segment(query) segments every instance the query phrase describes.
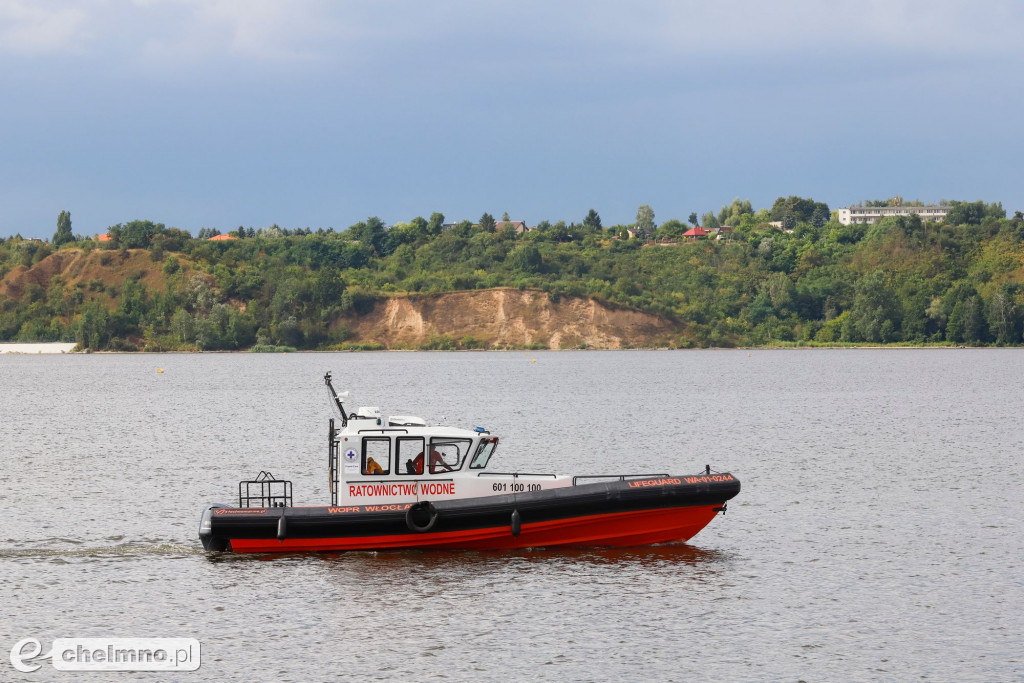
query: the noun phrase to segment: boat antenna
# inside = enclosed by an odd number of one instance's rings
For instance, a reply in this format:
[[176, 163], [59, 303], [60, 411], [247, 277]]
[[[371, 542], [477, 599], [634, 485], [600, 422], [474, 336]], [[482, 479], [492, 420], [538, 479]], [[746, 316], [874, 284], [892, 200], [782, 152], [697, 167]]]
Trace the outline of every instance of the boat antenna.
[[[333, 401], [340, 413], [342, 426], [343, 428], [347, 426], [347, 416], [340, 398], [339, 397], [332, 384], [331, 372], [329, 371], [325, 373], [324, 380]], [[343, 396], [347, 397], [348, 392], [344, 392]]]

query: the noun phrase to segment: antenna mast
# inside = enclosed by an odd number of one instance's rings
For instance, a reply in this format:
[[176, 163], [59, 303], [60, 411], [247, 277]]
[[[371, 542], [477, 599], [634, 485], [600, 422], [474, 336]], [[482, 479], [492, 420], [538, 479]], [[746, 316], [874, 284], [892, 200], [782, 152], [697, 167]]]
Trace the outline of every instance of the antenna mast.
[[340, 413], [343, 428], [347, 426], [348, 419], [343, 405], [332, 384], [331, 371], [326, 372], [324, 377], [325, 383], [333, 400], [333, 401]]

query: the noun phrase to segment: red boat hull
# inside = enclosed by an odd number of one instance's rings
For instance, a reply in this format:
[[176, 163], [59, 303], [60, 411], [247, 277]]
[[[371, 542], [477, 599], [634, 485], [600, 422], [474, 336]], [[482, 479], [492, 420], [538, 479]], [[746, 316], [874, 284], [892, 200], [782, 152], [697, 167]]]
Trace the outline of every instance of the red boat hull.
[[694, 507], [634, 511], [546, 521], [522, 525], [519, 536], [510, 535], [508, 526], [434, 533], [427, 535], [413, 533], [397, 535], [362, 537], [259, 539], [230, 539], [232, 552], [244, 553], [401, 549], [460, 549], [493, 550], [535, 547], [576, 546], [620, 547], [689, 540], [707, 525], [717, 514], [716, 505]]
[[622, 547], [689, 540], [707, 525], [741, 489], [734, 476], [726, 473], [688, 477], [664, 477], [596, 483], [520, 494], [444, 501], [377, 505], [298, 508], [235, 508], [209, 505], [200, 521], [200, 536], [206, 550], [248, 553], [404, 549], [460, 549], [493, 550], [535, 547], [582, 546]]

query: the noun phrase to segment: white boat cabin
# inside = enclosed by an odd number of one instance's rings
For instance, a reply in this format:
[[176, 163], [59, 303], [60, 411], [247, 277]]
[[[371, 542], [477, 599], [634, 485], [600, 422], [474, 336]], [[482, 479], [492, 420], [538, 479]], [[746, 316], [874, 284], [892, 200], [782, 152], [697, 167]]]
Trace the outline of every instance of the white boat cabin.
[[492, 472], [487, 470], [498, 444], [498, 438], [479, 426], [473, 430], [429, 425], [419, 417], [394, 415], [385, 418], [377, 407], [362, 407], [348, 416], [339, 431], [331, 430], [331, 476], [332, 504], [342, 506], [359, 506], [383, 504], [399, 504], [528, 492], [573, 485], [573, 476]]

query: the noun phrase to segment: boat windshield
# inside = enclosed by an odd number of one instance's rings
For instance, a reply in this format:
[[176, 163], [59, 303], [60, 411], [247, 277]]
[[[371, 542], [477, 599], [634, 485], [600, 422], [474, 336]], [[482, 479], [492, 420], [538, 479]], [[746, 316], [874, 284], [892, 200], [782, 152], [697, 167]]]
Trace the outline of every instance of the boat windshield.
[[472, 443], [470, 439], [440, 438], [432, 438], [430, 444], [429, 470], [430, 474], [441, 474], [461, 469]]
[[486, 467], [497, 445], [498, 439], [494, 438], [481, 440], [476, 452], [470, 464], [470, 469], [482, 469]]

